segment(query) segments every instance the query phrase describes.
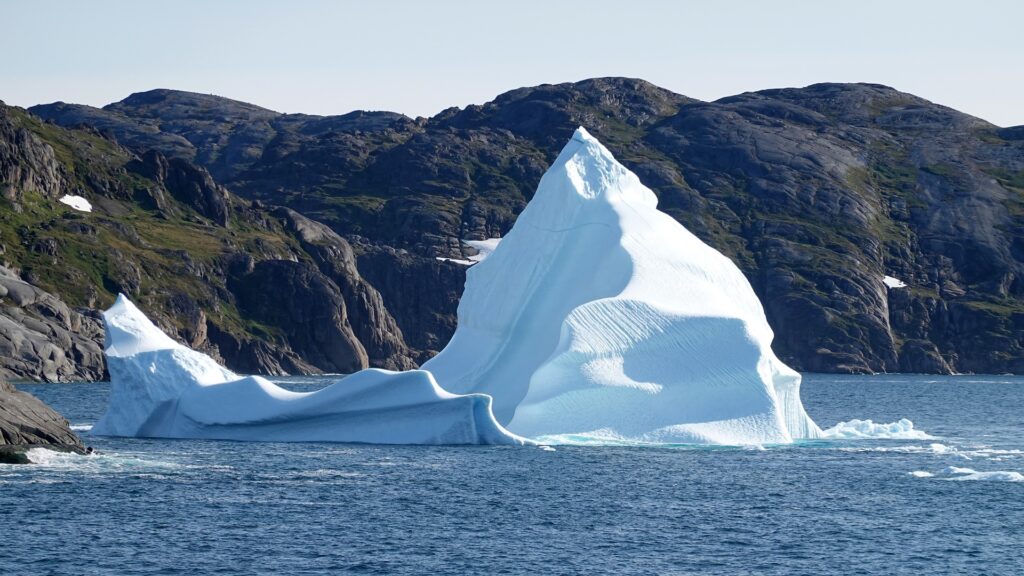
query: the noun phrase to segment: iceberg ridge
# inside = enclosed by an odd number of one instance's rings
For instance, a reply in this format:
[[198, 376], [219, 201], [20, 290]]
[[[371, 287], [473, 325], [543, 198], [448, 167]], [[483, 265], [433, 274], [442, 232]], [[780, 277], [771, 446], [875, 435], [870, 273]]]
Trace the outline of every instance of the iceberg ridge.
[[512, 434], [497, 423], [491, 411], [491, 398], [480, 394], [456, 395], [442, 390], [428, 371], [416, 370], [401, 373], [375, 369], [361, 371], [318, 391], [306, 393], [290, 392], [259, 376], [242, 377], [218, 365], [212, 358], [173, 341], [161, 331], [126, 297], [120, 294], [117, 301], [104, 315], [108, 345], [106, 351], [111, 381], [111, 397], [107, 411], [90, 431], [95, 435], [276, 441], [319, 441], [406, 444], [523, 444], [529, 442]]

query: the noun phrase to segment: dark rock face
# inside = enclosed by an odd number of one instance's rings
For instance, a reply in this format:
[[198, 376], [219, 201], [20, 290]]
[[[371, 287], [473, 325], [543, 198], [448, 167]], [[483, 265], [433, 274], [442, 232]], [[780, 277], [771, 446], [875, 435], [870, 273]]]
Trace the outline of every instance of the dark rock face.
[[300, 241], [305, 251], [311, 255], [322, 273], [335, 282], [342, 294], [347, 312], [347, 320], [365, 351], [372, 366], [395, 370], [413, 369], [417, 364], [411, 357], [401, 329], [385, 305], [379, 292], [361, 277], [353, 250], [349, 243], [325, 225], [311, 220], [286, 207], [274, 210], [275, 215], [282, 218], [286, 226]]
[[67, 420], [30, 394], [18, 391], [6, 381], [0, 379], [0, 463], [29, 463], [24, 453], [27, 449], [35, 447], [45, 447], [59, 450], [85, 453], [86, 449], [76, 434], [70, 429]]
[[[142, 173], [164, 186], [175, 198], [222, 226], [228, 226], [229, 210], [229, 195], [227, 190], [215, 182], [206, 170], [179, 158], [168, 159], [155, 150], [150, 150], [142, 156]], [[159, 196], [151, 199], [158, 209], [161, 203]]]
[[465, 282], [466, 267], [458, 264], [439, 261], [434, 258], [416, 257], [407, 251], [386, 246], [359, 244], [359, 268], [370, 283], [378, 288], [389, 309], [394, 315], [409, 348], [416, 352], [415, 360], [418, 364], [424, 362], [442, 349], [450, 339], [457, 325], [457, 312], [458, 304]]
[[269, 260], [256, 264], [252, 272], [232, 282], [232, 291], [236, 294], [242, 311], [258, 322], [264, 322], [285, 331], [288, 341], [300, 358], [323, 371], [335, 373], [350, 373], [368, 367], [368, 356], [348, 323], [345, 302], [338, 288], [312, 264], [279, 260]]
[[[217, 180], [241, 196], [289, 208], [326, 225], [351, 242], [359, 278], [380, 295], [357, 316], [356, 290], [336, 278], [334, 260], [313, 242], [300, 239], [301, 249], [343, 293], [352, 327], [371, 358], [428, 358], [449, 336], [465, 271], [434, 257], [466, 257], [462, 240], [504, 235], [529, 199], [543, 171], [577, 125], [584, 125], [660, 196], [660, 207], [740, 265], [758, 293], [775, 333], [778, 356], [798, 369], [820, 371], [1021, 372], [1024, 368], [1024, 141], [1020, 127], [1002, 128], [908, 94], [872, 84], [827, 84], [742, 94], [706, 104], [634, 79], [604, 78], [574, 83], [517, 89], [481, 106], [447, 110], [430, 119], [413, 120], [390, 113], [359, 113], [333, 118], [281, 114], [222, 98], [163, 90], [136, 95], [102, 109], [60, 104], [34, 108], [35, 113], [60, 124], [88, 123], [140, 152], [151, 149], [203, 165]], [[389, 324], [382, 309], [395, 321], [388, 341], [372, 327]], [[905, 281], [905, 288], [887, 288], [881, 280], [887, 274]], [[344, 246], [330, 239], [328, 253], [345, 254]]]
[[0, 101], [0, 184], [0, 193], [9, 201], [19, 201], [24, 190], [34, 190], [50, 197], [56, 197], [65, 185], [60, 166], [56, 160], [54, 150], [30, 131], [17, 124], [6, 111], [6, 106]]

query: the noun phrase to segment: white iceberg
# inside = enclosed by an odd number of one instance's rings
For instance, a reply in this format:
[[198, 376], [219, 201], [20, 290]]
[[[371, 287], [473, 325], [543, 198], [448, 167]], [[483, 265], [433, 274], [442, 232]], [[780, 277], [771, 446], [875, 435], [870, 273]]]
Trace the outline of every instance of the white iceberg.
[[776, 358], [770, 347], [773, 336], [760, 303], [743, 273], [726, 257], [698, 239], [675, 220], [657, 209], [657, 196], [581, 127], [542, 179], [536, 193], [511, 230], [488, 257], [468, 270], [466, 288], [459, 306], [457, 331], [446, 349], [423, 365], [445, 389], [459, 394], [482, 393], [493, 397], [497, 420], [517, 435], [548, 440], [593, 433], [638, 442], [740, 444], [790, 443], [795, 439], [819, 437], [820, 430], [804, 411], [799, 395], [800, 376]]
[[490, 398], [481, 394], [455, 395], [442, 390], [428, 372], [417, 370], [400, 373], [374, 369], [361, 371], [319, 391], [307, 393], [290, 392], [259, 376], [242, 377], [218, 365], [213, 359], [175, 342], [158, 329], [132, 302], [122, 295], [104, 315], [106, 330], [106, 354], [111, 380], [111, 394], [108, 410], [92, 428], [93, 435], [280, 441], [317, 441], [407, 444], [521, 444], [526, 441], [507, 432], [494, 420]]
[[402, 373], [366, 369], [316, 393], [288, 392], [261, 378], [236, 376], [205, 356], [172, 342], [123, 297], [105, 314], [112, 392], [110, 409], [91, 432], [97, 434], [275, 440], [324, 440], [393, 443], [524, 443], [526, 437], [546, 442], [631, 442], [746, 445], [780, 444], [823, 434], [805, 412], [799, 397], [800, 376], [776, 358], [770, 347], [773, 335], [758, 299], [739, 268], [657, 208], [657, 197], [581, 127], [543, 178], [534, 197], [501, 243], [475, 247], [490, 251], [469, 270], [455, 335], [447, 347], [420, 370]]

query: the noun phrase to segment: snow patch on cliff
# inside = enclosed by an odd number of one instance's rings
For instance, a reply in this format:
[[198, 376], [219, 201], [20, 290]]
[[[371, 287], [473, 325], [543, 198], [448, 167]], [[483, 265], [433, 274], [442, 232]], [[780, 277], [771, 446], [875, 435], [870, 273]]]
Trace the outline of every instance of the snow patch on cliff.
[[906, 283], [894, 277], [886, 275], [882, 280], [885, 285], [890, 288], [903, 288], [907, 286]]
[[92, 206], [90, 202], [82, 196], [74, 195], [64, 195], [58, 201], [76, 210], [84, 212], [92, 212]]

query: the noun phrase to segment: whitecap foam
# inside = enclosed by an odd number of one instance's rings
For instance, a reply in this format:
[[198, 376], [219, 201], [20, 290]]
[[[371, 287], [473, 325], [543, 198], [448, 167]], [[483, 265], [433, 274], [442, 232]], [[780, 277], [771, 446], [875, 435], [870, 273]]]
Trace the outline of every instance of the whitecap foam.
[[31, 465], [58, 471], [89, 473], [105, 473], [134, 472], [150, 470], [164, 470], [182, 468], [180, 464], [158, 461], [148, 460], [129, 455], [91, 453], [86, 455], [70, 452], [57, 451], [44, 448], [32, 448], [26, 452]]
[[948, 467], [942, 471], [950, 476], [946, 480], [963, 481], [994, 481], [1017, 482], [1024, 482], [1024, 475], [1016, 471], [979, 471], [970, 468], [954, 467]]
[[610, 429], [599, 429], [593, 431], [575, 434], [563, 434], [543, 435], [533, 439], [541, 444], [550, 446], [557, 445], [582, 446], [644, 446], [657, 445], [626, 438]]
[[93, 428], [93, 424], [70, 424], [70, 430], [82, 432], [89, 431]]
[[70, 464], [80, 462], [80, 459], [87, 457], [79, 454], [52, 450], [45, 448], [33, 448], [25, 452], [31, 464], [49, 467], [65, 467]]
[[295, 478], [327, 479], [340, 478], [352, 478], [365, 476], [358, 472], [334, 469], [318, 469], [314, 470], [300, 471], [290, 475]]
[[922, 430], [915, 429], [913, 422], [908, 419], [904, 418], [896, 422], [888, 423], [876, 423], [869, 419], [865, 420], [856, 419], [839, 423], [834, 426], [823, 431], [823, 438], [837, 440], [882, 439], [915, 440], [927, 440], [935, 438]]
[[1010, 482], [1024, 482], [1024, 474], [1017, 471], [998, 470], [994, 471], [981, 471], [971, 468], [952, 466], [944, 468], [938, 474], [920, 470], [910, 472], [910, 475], [919, 478], [929, 478], [941, 476], [941, 480], [956, 481], [987, 481]]
[[1024, 475], [1016, 471], [987, 471], [981, 472], [975, 471], [968, 474], [959, 475], [946, 479], [954, 481], [992, 481], [1015, 482], [1024, 482]]
[[973, 474], [977, 472], [970, 468], [958, 467], [954, 466], [950, 466], [942, 470], [943, 474]]
[[1024, 451], [1017, 449], [999, 449], [985, 447], [972, 451], [971, 454], [981, 457], [993, 458], [991, 457], [1019, 456], [1024, 455]]

